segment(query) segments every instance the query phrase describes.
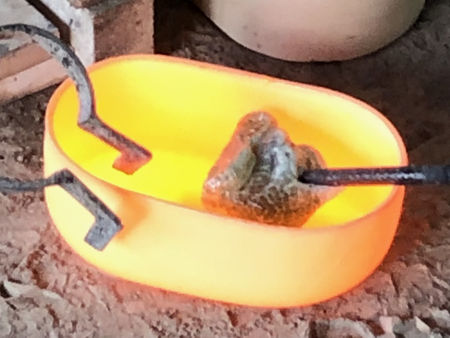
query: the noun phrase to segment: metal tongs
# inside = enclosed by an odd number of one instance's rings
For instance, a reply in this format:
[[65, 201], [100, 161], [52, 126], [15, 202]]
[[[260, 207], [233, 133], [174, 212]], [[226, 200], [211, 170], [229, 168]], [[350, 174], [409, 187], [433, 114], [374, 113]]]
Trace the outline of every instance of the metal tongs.
[[[86, 70], [81, 61], [70, 48], [51, 33], [35, 26], [22, 24], [0, 25], [0, 38], [11, 38], [19, 33], [26, 34], [43, 48], [52, 56], [60, 62], [76, 85], [79, 101], [79, 108], [78, 125], [83, 129], [93, 134], [121, 152], [120, 156], [115, 160], [113, 167], [127, 174], [132, 174], [151, 159], [151, 153], [122, 134], [105, 124], [97, 115], [92, 85]], [[85, 237], [85, 241], [93, 247], [102, 251], [110, 241], [123, 227], [119, 218], [99, 199], [69, 170], [61, 170], [47, 178], [26, 182], [10, 178], [0, 177], [0, 192], [8, 193], [26, 191], [36, 191], [52, 185], [59, 185], [68, 192], [95, 216], [95, 222]]]
[[[121, 152], [121, 156], [114, 162], [113, 167], [127, 174], [132, 174], [151, 159], [151, 153], [125, 136], [114, 130], [99, 119], [96, 110], [92, 85], [85, 68], [75, 53], [66, 45], [51, 33], [34, 26], [22, 24], [0, 26], [0, 38], [11, 38], [17, 33], [25, 33], [29, 36], [62, 64], [74, 82], [78, 93], [80, 107], [78, 125], [85, 130], [93, 134]], [[418, 166], [411, 165], [402, 167], [356, 168], [321, 169], [305, 171], [299, 176], [299, 181], [310, 184], [333, 186], [364, 185], [372, 184], [409, 185], [435, 185], [450, 184], [450, 165]], [[123, 227], [119, 218], [76, 177], [73, 173], [66, 169], [55, 173], [46, 178], [30, 181], [23, 181], [4, 177], [0, 177], [0, 192], [10, 193], [39, 190], [52, 185], [59, 185], [69, 193], [95, 216], [95, 221], [85, 237], [85, 241], [97, 250], [103, 250], [112, 239]]]

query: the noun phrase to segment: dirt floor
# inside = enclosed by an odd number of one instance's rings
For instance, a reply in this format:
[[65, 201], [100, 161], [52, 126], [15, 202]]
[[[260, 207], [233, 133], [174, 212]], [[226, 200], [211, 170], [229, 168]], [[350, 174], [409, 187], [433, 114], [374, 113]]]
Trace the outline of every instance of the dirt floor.
[[[42, 194], [0, 195], [0, 337], [309, 337], [450, 337], [450, 190], [446, 187], [408, 188], [403, 216], [395, 242], [384, 262], [370, 278], [357, 288], [345, 295], [315, 306], [285, 310], [272, 309], [264, 310], [218, 304], [137, 285], [105, 276], [76, 256], [59, 237], [48, 216]], [[188, 2], [180, 0], [156, 0], [156, 47], [158, 52], [212, 62], [292, 80], [325, 86], [353, 95], [378, 108], [396, 125], [405, 139], [411, 160], [415, 164], [436, 163], [450, 163], [450, 0], [430, 0], [419, 20], [407, 34], [390, 46], [372, 55], [348, 62], [297, 64], [272, 59], [249, 51], [230, 40]], [[46, 104], [54, 87], [44, 91], [0, 107], [0, 175], [25, 179], [41, 177], [43, 120]]]

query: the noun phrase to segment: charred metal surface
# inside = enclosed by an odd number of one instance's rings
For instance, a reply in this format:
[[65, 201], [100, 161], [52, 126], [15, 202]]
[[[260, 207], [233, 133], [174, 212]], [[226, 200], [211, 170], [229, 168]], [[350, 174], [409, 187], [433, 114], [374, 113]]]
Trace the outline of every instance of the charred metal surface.
[[40, 0], [26, 0], [30, 5], [34, 7], [37, 11], [57, 28], [60, 36], [60, 40], [66, 43], [70, 43], [70, 37], [71, 33], [70, 31], [70, 27], [67, 25]]
[[19, 192], [32, 191], [36, 191], [45, 188], [45, 187], [57, 184], [57, 175], [53, 175], [48, 178], [31, 181], [23, 181], [15, 179], [4, 177], [0, 177], [0, 192], [5, 193]]
[[79, 180], [68, 170], [64, 170], [55, 174], [57, 177], [57, 183], [69, 193], [81, 204], [95, 216], [95, 222], [85, 237], [85, 241], [97, 250], [103, 250], [112, 239], [123, 227], [119, 218]]
[[306, 171], [299, 177], [300, 181], [305, 183], [334, 186], [349, 185], [376, 184], [411, 185], [429, 185], [450, 184], [450, 165], [420, 166], [415, 166], [411, 166], [386, 168], [361, 168], [339, 169], [322, 169]]
[[77, 55], [65, 44], [52, 34], [47, 31], [32, 25], [18, 24], [0, 26], [0, 38], [11, 38], [18, 32], [27, 34], [33, 41], [37, 43], [62, 64], [71, 78], [75, 83], [79, 98], [80, 105], [78, 123], [81, 128], [95, 135], [107, 143], [121, 152], [121, 154], [114, 163], [113, 167], [127, 174], [132, 174], [144, 164], [149, 161], [151, 157], [151, 153], [122, 134], [114, 130], [103, 122], [97, 115], [96, 110], [93, 89], [86, 70]]
[[52, 185], [59, 185], [73, 197], [90, 212], [95, 218], [95, 222], [85, 237], [85, 241], [97, 250], [103, 250], [112, 239], [123, 227], [119, 218], [98, 198], [75, 176], [68, 170], [62, 170], [54, 174], [47, 178], [31, 181], [24, 181], [2, 177], [0, 177], [0, 192], [7, 193], [39, 190]]

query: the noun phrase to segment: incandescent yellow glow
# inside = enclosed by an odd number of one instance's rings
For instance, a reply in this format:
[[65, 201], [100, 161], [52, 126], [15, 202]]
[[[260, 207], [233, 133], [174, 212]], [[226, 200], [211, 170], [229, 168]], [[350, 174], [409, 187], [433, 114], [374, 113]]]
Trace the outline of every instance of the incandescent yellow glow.
[[107, 272], [135, 281], [183, 293], [230, 302], [260, 306], [292, 306], [317, 302], [339, 294], [354, 286], [366, 277], [380, 262], [389, 248], [398, 223], [404, 190], [387, 186], [350, 187], [318, 210], [302, 229], [289, 229], [258, 224], [204, 213], [200, 200], [202, 184], [209, 170], [228, 141], [239, 119], [248, 112], [259, 110], [270, 112], [295, 143], [310, 144], [320, 151], [330, 167], [404, 165], [407, 161], [403, 143], [394, 128], [374, 109], [352, 98], [321, 88], [291, 83], [263, 76], [170, 57], [137, 55], [110, 59], [94, 65], [90, 71], [95, 91], [99, 115], [105, 122], [152, 152], [153, 159], [133, 175], [126, 175], [112, 168], [112, 163], [119, 153], [100, 140], [77, 127], [78, 99], [71, 81], [65, 81], [54, 94], [48, 107], [45, 140], [45, 175], [63, 168], [69, 168], [93, 190], [123, 221], [125, 228], [103, 252], [97, 252], [82, 241], [92, 222], [92, 216], [59, 187], [46, 189], [47, 203], [54, 222], [65, 239], [82, 257]]

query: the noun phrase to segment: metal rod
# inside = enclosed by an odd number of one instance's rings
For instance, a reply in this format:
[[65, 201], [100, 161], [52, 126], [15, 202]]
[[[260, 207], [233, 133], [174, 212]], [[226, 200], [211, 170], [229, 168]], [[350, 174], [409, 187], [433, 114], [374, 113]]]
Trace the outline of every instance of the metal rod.
[[366, 168], [321, 169], [305, 171], [299, 176], [299, 181], [310, 184], [334, 186], [353, 185], [378, 185], [382, 184], [403, 185], [445, 185], [450, 184], [450, 165], [428, 165], [418, 166], [410, 165], [412, 166], [394, 167]]
[[47, 31], [35, 26], [23, 24], [11, 24], [9, 25], [0, 26], [0, 38], [12, 38], [18, 32], [28, 35], [31, 39], [42, 47], [53, 57], [60, 62], [74, 82], [78, 93], [79, 101], [79, 112], [78, 125], [83, 129], [93, 134], [121, 152], [121, 154], [114, 162], [113, 167], [130, 175], [150, 160], [151, 156], [150, 152], [107, 125], [97, 116], [93, 88], [85, 68], [81, 61], [71, 49], [54, 35]]
[[15, 179], [0, 177], [0, 193], [10, 193], [28, 191], [36, 191], [52, 185], [59, 185], [73, 197], [90, 212], [95, 217], [95, 221], [86, 235], [84, 240], [90, 245], [99, 251], [103, 250], [112, 239], [123, 227], [120, 219], [75, 176], [68, 170], [63, 170], [53, 174], [47, 178], [30, 181], [23, 181]]
[[[112, 239], [123, 227], [119, 218], [76, 177], [69, 170], [62, 170], [47, 178], [28, 181], [0, 177], [0, 193], [9, 193], [39, 190], [52, 185], [59, 185], [75, 198], [81, 204], [95, 216], [95, 222], [85, 237], [85, 241], [97, 250], [103, 250]], [[302, 183], [333, 186], [378, 184], [409, 185], [442, 184], [450, 184], [450, 165], [445, 166], [418, 166], [367, 168], [327, 169], [321, 169], [305, 171], [299, 178]]]

